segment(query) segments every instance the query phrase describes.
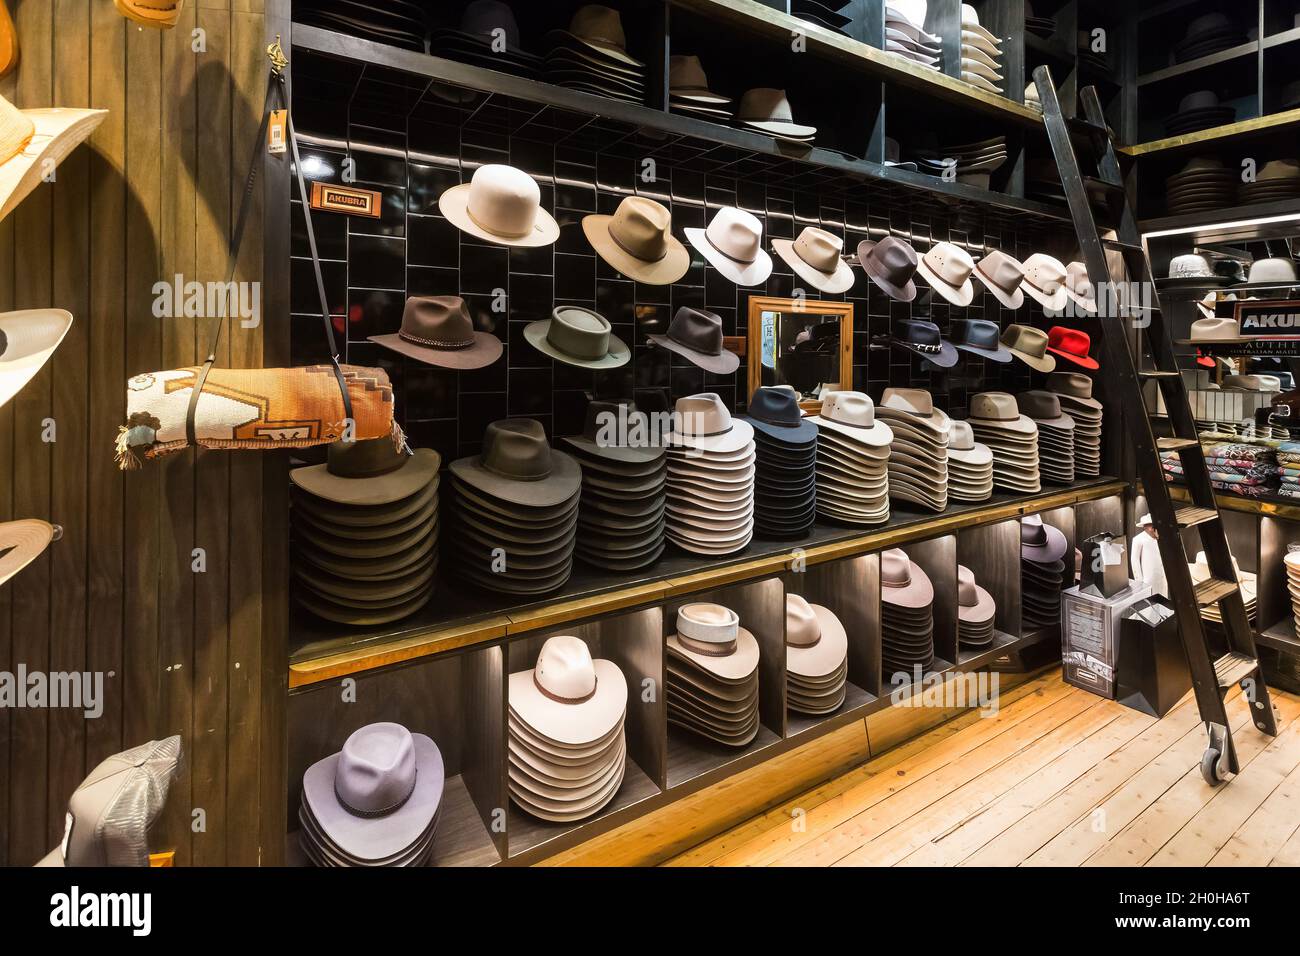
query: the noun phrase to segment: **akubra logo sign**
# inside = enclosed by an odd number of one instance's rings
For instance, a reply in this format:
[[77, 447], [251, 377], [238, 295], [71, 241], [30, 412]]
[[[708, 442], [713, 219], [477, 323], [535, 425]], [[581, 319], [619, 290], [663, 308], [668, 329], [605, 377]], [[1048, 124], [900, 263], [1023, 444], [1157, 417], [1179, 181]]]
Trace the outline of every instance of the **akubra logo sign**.
[[1241, 302], [1236, 307], [1243, 335], [1256, 336], [1262, 339], [1280, 339], [1291, 340], [1300, 339], [1300, 300], [1275, 301]]

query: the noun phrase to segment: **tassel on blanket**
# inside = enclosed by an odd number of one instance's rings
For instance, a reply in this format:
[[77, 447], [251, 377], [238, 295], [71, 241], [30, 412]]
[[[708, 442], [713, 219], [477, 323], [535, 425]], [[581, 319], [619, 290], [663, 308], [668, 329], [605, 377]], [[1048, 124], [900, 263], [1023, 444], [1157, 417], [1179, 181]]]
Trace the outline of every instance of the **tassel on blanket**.
[[118, 436], [115, 443], [115, 460], [120, 470], [124, 471], [133, 470], [138, 470], [143, 466], [139, 457], [129, 446], [130, 429], [124, 426], [120, 426]]

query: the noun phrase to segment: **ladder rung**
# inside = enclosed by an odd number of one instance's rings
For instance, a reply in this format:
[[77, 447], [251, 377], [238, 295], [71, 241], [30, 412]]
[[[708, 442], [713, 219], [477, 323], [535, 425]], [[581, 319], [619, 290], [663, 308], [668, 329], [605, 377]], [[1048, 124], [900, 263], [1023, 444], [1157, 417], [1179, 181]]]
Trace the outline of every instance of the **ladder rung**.
[[1157, 438], [1157, 449], [1160, 451], [1183, 451], [1195, 447], [1199, 447], [1199, 441], [1195, 439], [1190, 439], [1171, 437]]
[[1116, 195], [1127, 195], [1124, 185], [1111, 182], [1102, 178], [1085, 176], [1083, 179], [1085, 186], [1109, 192]]
[[1149, 379], [1172, 378], [1178, 378], [1182, 374], [1178, 371], [1149, 370], [1151, 371], [1138, 371], [1140, 377]]
[[1239, 586], [1233, 581], [1227, 581], [1211, 577], [1195, 585], [1195, 598], [1198, 607], [1204, 607], [1217, 602], [1227, 596], [1237, 592]]
[[1116, 238], [1102, 239], [1103, 244], [1112, 248], [1136, 254], [1145, 255], [1145, 249], [1139, 244], [1132, 244]]
[[1246, 655], [1235, 652], [1230, 652], [1214, 662], [1215, 672], [1219, 687], [1223, 689], [1228, 689], [1238, 684], [1242, 680], [1251, 675], [1259, 666], [1258, 661]]
[[1185, 529], [1209, 522], [1218, 518], [1220, 514], [1214, 509], [1192, 505], [1176, 509], [1175, 517], [1180, 529]]

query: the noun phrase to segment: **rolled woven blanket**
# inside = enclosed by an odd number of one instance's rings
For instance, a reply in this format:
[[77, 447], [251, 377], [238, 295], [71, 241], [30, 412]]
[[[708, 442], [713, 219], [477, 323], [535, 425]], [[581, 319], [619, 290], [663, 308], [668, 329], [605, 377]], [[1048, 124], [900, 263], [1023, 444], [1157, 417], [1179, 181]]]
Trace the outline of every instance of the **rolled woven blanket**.
[[[196, 443], [206, 448], [268, 450], [326, 444], [348, 437], [355, 441], [391, 436], [400, 449], [405, 439], [395, 420], [393, 389], [383, 369], [345, 365], [341, 367], [352, 405], [353, 422], [348, 436], [341, 391], [331, 364], [301, 367], [258, 369], [211, 368], [194, 414]], [[127, 423], [118, 430], [116, 460], [123, 471], [141, 467], [141, 456], [151, 460], [186, 448], [186, 418], [198, 367], [139, 374], [128, 381]]]

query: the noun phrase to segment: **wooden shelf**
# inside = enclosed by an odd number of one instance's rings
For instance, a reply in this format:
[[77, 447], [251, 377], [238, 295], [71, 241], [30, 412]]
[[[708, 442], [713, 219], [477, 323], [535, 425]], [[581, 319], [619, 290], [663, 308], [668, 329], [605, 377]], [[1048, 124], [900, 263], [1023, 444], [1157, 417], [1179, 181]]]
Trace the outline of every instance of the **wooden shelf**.
[[1288, 111], [1250, 119], [1227, 125], [1134, 145], [1116, 147], [1118, 152], [1137, 157], [1162, 152], [1171, 152], [1203, 145], [1224, 146], [1231, 139], [1284, 131], [1300, 123], [1300, 108]]
[[1293, 655], [1300, 655], [1300, 640], [1296, 635], [1293, 617], [1289, 615], [1273, 625], [1256, 633], [1257, 641], [1262, 645]]
[[[1242, 497], [1216, 490], [1215, 497], [1219, 509], [1257, 515], [1277, 517], [1300, 522], [1300, 500], [1293, 503], [1278, 499], [1259, 499]], [[1178, 501], [1192, 501], [1191, 494], [1185, 485], [1169, 484], [1171, 498]]]
[[1257, 238], [1258, 226], [1234, 227], [1233, 223], [1292, 217], [1300, 220], [1300, 198], [1275, 202], [1241, 205], [1236, 205], [1209, 212], [1148, 218], [1139, 221], [1138, 228], [1144, 234], [1178, 232], [1196, 233], [1188, 239], [1199, 244]]
[[1260, 47], [1257, 41], [1250, 41], [1215, 53], [1139, 75], [1136, 80], [1137, 87], [1144, 87], [1191, 74], [1207, 68], [1258, 53]]
[[1263, 42], [1263, 48], [1267, 50], [1300, 40], [1300, 27], [1294, 27], [1287, 30], [1266, 36]]

